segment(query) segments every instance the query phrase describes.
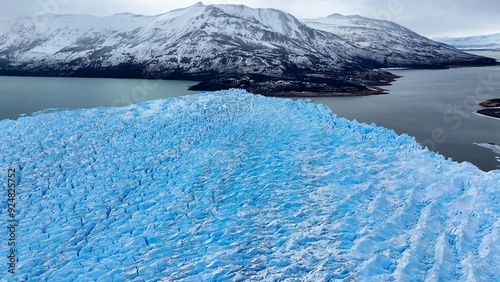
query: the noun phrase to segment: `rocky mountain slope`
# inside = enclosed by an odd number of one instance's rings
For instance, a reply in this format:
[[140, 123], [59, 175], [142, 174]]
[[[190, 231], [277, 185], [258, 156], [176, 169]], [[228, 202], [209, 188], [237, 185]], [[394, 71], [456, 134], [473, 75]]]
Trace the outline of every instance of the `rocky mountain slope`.
[[438, 68], [459, 65], [479, 64], [482, 62], [488, 63], [489, 59], [478, 59], [478, 57], [459, 51], [447, 45], [432, 40], [422, 36], [404, 27], [392, 22], [367, 18], [359, 16], [346, 16], [338, 14], [333, 14], [324, 18], [302, 20], [304, 23], [313, 28], [330, 32], [338, 36], [357, 47], [352, 55], [364, 58], [375, 67], [400, 67], [423, 68]]
[[447, 44], [459, 49], [466, 50], [500, 50], [500, 33], [496, 33], [494, 34], [477, 36], [463, 37], [444, 37], [434, 38], [434, 40]]
[[[190, 7], [176, 10], [157, 16], [142, 16], [131, 14], [119, 14], [107, 17], [97, 17], [86, 15], [47, 15], [48, 22], [38, 22], [34, 19], [24, 18], [0, 24], [0, 75], [74, 76], [93, 77], [184, 79], [205, 81], [195, 89], [210, 90], [237, 87], [269, 94], [323, 92], [327, 95], [333, 92], [352, 92], [369, 94], [375, 90], [366, 85], [382, 85], [391, 81], [395, 77], [387, 72], [372, 70], [376, 68], [395, 66], [440, 67], [448, 65], [489, 64], [487, 59], [462, 53], [450, 48], [435, 49], [444, 45], [440, 44], [425, 46], [405, 46], [411, 50], [416, 49], [425, 60], [406, 58], [405, 50], [393, 49], [384, 55], [371, 45], [365, 48], [356, 39], [309, 27], [291, 15], [275, 9], [254, 9], [239, 5], [205, 5], [199, 3]], [[402, 29], [401, 33], [410, 31]]]

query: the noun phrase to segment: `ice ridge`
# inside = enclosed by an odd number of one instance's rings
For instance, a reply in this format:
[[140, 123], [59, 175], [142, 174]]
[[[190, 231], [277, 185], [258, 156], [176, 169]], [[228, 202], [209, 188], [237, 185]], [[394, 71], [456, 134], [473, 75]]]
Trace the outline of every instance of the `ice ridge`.
[[[7, 184], [7, 168], [18, 168], [16, 217], [19, 221], [16, 237], [19, 260], [15, 275], [8, 273], [6, 263], [0, 264], [0, 280], [23, 281], [408, 281], [500, 281], [500, 171], [483, 172], [468, 163], [456, 163], [421, 147], [408, 135], [399, 136], [386, 128], [353, 122], [337, 117], [325, 106], [309, 102], [261, 97], [238, 89], [155, 101], [119, 108], [101, 108], [54, 112], [0, 122], [0, 181]], [[8, 238], [7, 228], [2, 228], [2, 238]], [[7, 251], [2, 247], [2, 257], [7, 257]]]

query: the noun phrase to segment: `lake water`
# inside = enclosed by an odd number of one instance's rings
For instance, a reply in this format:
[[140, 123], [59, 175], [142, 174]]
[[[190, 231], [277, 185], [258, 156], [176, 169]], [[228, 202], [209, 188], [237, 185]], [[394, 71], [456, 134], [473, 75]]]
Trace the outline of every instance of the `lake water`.
[[[500, 168], [500, 155], [489, 149], [474, 144], [477, 143], [493, 143], [500, 144], [500, 120], [483, 117], [473, 113], [480, 108], [479, 102], [491, 98], [500, 97], [500, 65], [491, 67], [461, 68], [445, 70], [399, 70], [391, 72], [404, 76], [387, 88], [391, 93], [387, 95], [356, 97], [335, 97], [315, 98], [311, 100], [329, 106], [338, 116], [367, 123], [374, 123], [395, 130], [398, 134], [407, 133], [429, 148], [457, 161], [468, 161], [486, 171]], [[189, 86], [197, 83], [189, 81], [164, 81], [119, 79], [66, 78], [0, 77], [0, 119], [15, 119], [22, 114], [27, 114], [50, 108], [72, 109], [77, 108], [88, 108], [101, 106], [120, 106], [143, 101], [198, 93], [186, 90]], [[475, 52], [477, 53], [500, 59], [500, 52]]]
[[80, 78], [27, 77], [10, 77], [0, 76], [0, 119], [16, 119], [22, 114], [27, 114], [50, 108], [72, 109], [79, 108], [89, 108], [103, 106], [122, 106], [143, 101], [198, 93], [187, 89], [188, 87], [197, 83], [192, 81], [166, 81], [156, 80], [122, 79]]
[[[474, 114], [477, 110], [483, 108], [477, 103], [495, 97], [500, 98], [500, 65], [489, 67], [473, 67], [442, 70], [395, 70], [391, 72], [403, 76], [391, 85], [385, 88], [389, 90], [389, 95], [351, 97], [313, 98], [313, 101], [327, 105], [339, 116], [366, 123], [373, 123], [395, 130], [398, 134], [406, 133], [415, 137], [420, 143], [445, 156], [457, 161], [469, 161], [483, 170], [487, 171], [500, 168], [499, 155], [491, 150], [475, 145], [475, 143], [493, 143], [500, 144], [500, 119], [489, 118]], [[500, 52], [474, 52], [483, 55], [500, 59]]]

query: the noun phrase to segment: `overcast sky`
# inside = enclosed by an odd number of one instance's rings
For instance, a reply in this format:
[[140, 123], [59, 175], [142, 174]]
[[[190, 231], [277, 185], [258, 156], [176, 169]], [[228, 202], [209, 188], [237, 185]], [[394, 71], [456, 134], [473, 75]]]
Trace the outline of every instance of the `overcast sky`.
[[[275, 8], [283, 10], [292, 14], [298, 18], [315, 18], [322, 17], [335, 13], [339, 13], [347, 15], [357, 15], [393, 21], [427, 37], [444, 36], [463, 36], [496, 33], [500, 33], [500, 5], [499, 0], [425, 0], [418, 1], [414, 0], [271, 0], [206, 0], [203, 4], [243, 4], [255, 8]], [[154, 15], [164, 13], [173, 9], [194, 5], [198, 0], [51, 0], [0, 0], [0, 20], [10, 19], [21, 16], [33, 16], [47, 12], [58, 13], [66, 13], [90, 14], [100, 16], [105, 16], [123, 12], [147, 15]]]

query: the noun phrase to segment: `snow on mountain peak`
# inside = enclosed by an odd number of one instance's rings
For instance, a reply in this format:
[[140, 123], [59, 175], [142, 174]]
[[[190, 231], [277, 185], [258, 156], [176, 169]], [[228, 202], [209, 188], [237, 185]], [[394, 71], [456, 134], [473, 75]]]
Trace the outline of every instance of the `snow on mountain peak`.
[[442, 37], [434, 38], [434, 40], [447, 44], [459, 49], [472, 50], [476, 49], [491, 50], [500, 50], [500, 33], [494, 33], [496, 34], [481, 35], [477, 36], [461, 37]]
[[410, 67], [413, 65], [452, 64], [453, 61], [462, 60], [464, 62], [477, 60], [475, 56], [461, 52], [455, 49], [419, 35], [414, 32], [395, 23], [383, 20], [372, 19], [359, 16], [346, 16], [339, 14], [333, 14], [328, 17], [315, 19], [308, 19], [302, 20], [305, 24], [313, 28], [330, 32], [337, 35], [346, 41], [358, 47], [356, 51], [357, 56], [365, 58], [369, 58], [379, 65], [391, 67]]
[[[2, 23], [0, 29], [0, 74], [33, 75], [47, 75], [115, 77], [151, 77], [179, 79], [204, 80], [232, 76], [240, 77], [249, 75], [277, 79], [296, 79], [304, 82], [304, 77], [320, 77], [326, 81], [336, 79], [345, 81], [353, 76], [358, 86], [377, 82], [366, 80], [381, 67], [443, 66], [465, 64], [485, 64], [480, 57], [465, 54], [445, 45], [428, 40], [396, 24], [354, 16], [349, 17], [341, 16], [312, 20], [300, 21], [292, 15], [276, 9], [256, 9], [241, 5], [209, 5], [197, 4], [155, 16], [143, 16], [126, 13], [105, 17], [77, 15], [49, 15], [43, 23], [35, 19]], [[378, 78], [385, 76], [379, 72]]]
[[[343, 15], [338, 13], [334, 13], [330, 15], [325, 18], [340, 19], [350, 18], [365, 19], [369, 19], [364, 17], [363, 17], [359, 15]], [[319, 19], [321, 19], [320, 17]]]
[[342, 15], [338, 13], [334, 13], [326, 17], [329, 18], [336, 18], [342, 16]]
[[411, 32], [411, 31], [393, 22], [382, 20], [369, 18], [358, 15], [344, 15], [335, 13], [327, 17], [315, 19], [306, 19], [302, 20], [307, 24], [320, 23], [334, 25], [349, 27], [353, 28], [356, 27], [361, 27], [373, 29], [373, 31], [377, 30], [381, 31], [386, 30], [391, 31], [395, 30], [403, 29], [407, 32]]
[[[37, 27], [32, 21], [31, 28], [35, 28], [37, 32], [26, 32], [16, 29], [1, 35], [5, 40], [0, 41], [0, 49], [15, 67], [21, 65], [26, 69], [37, 69], [42, 64], [49, 64], [57, 73], [57, 68], [72, 69], [78, 66], [68, 65], [75, 61], [84, 66], [88, 65], [109, 67], [136, 61], [140, 72], [156, 73], [160, 70], [164, 70], [160, 75], [165, 78], [175, 72], [180, 72], [185, 75], [194, 74], [202, 75], [215, 74], [238, 73], [280, 76], [289, 69], [310, 69], [334, 71], [353, 64], [344, 50], [350, 45], [332, 34], [328, 34], [307, 27], [290, 14], [274, 9], [255, 9], [240, 5], [194, 5], [189, 7], [150, 17], [122, 14], [102, 18], [81, 16], [58, 16], [50, 17], [50, 24]], [[340, 61], [338, 53], [345, 54]]]

